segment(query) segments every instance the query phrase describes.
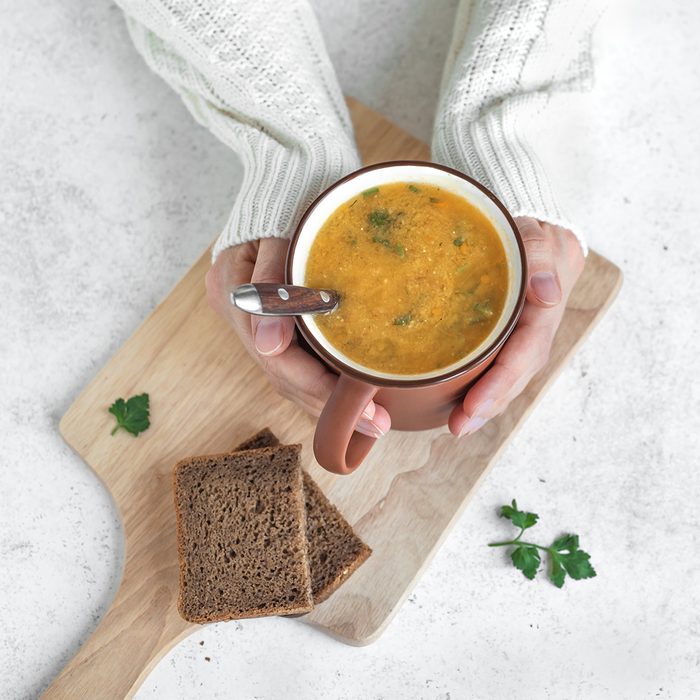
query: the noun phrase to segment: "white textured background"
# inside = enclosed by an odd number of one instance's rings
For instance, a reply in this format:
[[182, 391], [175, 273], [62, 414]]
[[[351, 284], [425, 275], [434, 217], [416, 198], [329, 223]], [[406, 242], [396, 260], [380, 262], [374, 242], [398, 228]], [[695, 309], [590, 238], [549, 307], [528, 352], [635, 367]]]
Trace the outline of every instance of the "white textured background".
[[[565, 111], [542, 149], [561, 194], [595, 248], [622, 266], [627, 279], [617, 303], [504, 454], [385, 635], [371, 647], [350, 648], [296, 622], [274, 618], [208, 626], [173, 649], [146, 681], [138, 698], [508, 698], [688, 698], [700, 696], [700, 451], [698, 331], [700, 288], [700, 111], [699, 4], [693, 0], [614, 0], [595, 37], [597, 83], [592, 95]], [[146, 69], [130, 45], [119, 10], [107, 2], [2, 0], [0, 31], [0, 390], [0, 698], [35, 698], [88, 636], [117, 589], [123, 545], [118, 516], [94, 474], [61, 443], [56, 423], [73, 398], [193, 262], [223, 224], [239, 181], [237, 162], [216, 140], [194, 124], [174, 94]], [[317, 0], [319, 17], [344, 88], [421, 137], [427, 138], [455, 0]], [[543, 579], [529, 584], [485, 543], [509, 532], [495, 508], [514, 496], [541, 515], [540, 537], [576, 530], [600, 575], [557, 591]]]

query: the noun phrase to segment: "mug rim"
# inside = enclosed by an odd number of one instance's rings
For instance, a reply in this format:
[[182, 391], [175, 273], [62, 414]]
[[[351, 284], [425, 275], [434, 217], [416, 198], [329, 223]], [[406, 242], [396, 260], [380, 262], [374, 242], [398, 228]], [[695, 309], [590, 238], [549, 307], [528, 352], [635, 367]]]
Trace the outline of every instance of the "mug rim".
[[428, 161], [412, 160], [397, 160], [377, 163], [366, 166], [352, 172], [335, 182], [318, 195], [307, 208], [298, 223], [290, 240], [285, 267], [285, 281], [289, 284], [292, 277], [292, 265], [300, 233], [311, 213], [324, 198], [337, 187], [366, 172], [398, 166], [420, 166], [442, 171], [467, 181], [486, 195], [498, 208], [506, 219], [514, 235], [520, 256], [521, 272], [521, 280], [516, 303], [508, 320], [501, 331], [491, 344], [478, 355], [446, 372], [429, 377], [417, 378], [413, 375], [406, 375], [406, 379], [399, 379], [382, 377], [362, 371], [345, 363], [322, 346], [310, 330], [303, 316], [296, 316], [295, 321], [297, 328], [306, 342], [324, 361], [336, 370], [373, 386], [400, 388], [411, 388], [441, 384], [470, 372], [497, 353], [514, 328], [521, 314], [525, 303], [527, 284], [527, 262], [524, 244], [516, 223], [502, 202], [487, 188], [476, 180], [453, 168]]

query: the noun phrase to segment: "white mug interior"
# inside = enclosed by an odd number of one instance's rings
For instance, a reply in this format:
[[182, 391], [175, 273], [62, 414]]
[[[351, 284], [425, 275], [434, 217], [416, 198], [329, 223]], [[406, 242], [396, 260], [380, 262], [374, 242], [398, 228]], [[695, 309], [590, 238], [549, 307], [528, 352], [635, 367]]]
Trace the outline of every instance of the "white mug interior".
[[298, 236], [291, 267], [291, 284], [304, 285], [308, 257], [315, 238], [322, 226], [339, 206], [367, 189], [396, 182], [434, 185], [462, 197], [479, 209], [494, 226], [504, 247], [508, 264], [508, 289], [503, 310], [496, 325], [482, 343], [471, 352], [450, 365], [420, 374], [399, 374], [383, 372], [361, 364], [347, 356], [329, 342], [319, 328], [313, 315], [305, 315], [304, 319], [309, 331], [320, 345], [330, 354], [346, 365], [367, 374], [397, 382], [434, 378], [461, 367], [487, 350], [503, 331], [517, 304], [522, 280], [522, 270], [520, 249], [509, 221], [493, 200], [470, 182], [449, 172], [427, 165], [407, 164], [378, 168], [365, 171], [351, 178], [332, 189], [317, 201], [305, 220]]

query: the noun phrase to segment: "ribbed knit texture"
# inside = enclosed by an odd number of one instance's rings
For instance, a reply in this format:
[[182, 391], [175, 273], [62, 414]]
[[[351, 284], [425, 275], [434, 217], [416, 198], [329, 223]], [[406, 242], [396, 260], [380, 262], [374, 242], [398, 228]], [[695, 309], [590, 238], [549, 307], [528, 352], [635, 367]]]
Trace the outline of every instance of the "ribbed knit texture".
[[313, 13], [305, 0], [218, 0], [119, 0], [128, 17], [128, 27], [134, 43], [151, 68], [164, 78], [181, 96], [193, 116], [239, 155], [244, 167], [243, 181], [228, 221], [214, 249], [214, 257], [226, 247], [262, 237], [289, 237], [305, 208], [329, 185], [360, 166], [348, 112]]
[[[214, 248], [214, 256], [229, 246], [264, 237], [288, 237], [309, 203], [330, 184], [360, 166], [348, 112], [313, 13], [306, 0], [117, 0], [126, 12], [130, 35], [149, 65], [178, 92], [194, 117], [237, 153], [244, 166], [244, 179], [228, 221]], [[553, 92], [583, 88], [590, 79], [590, 31], [600, 12], [597, 0], [463, 0], [457, 13], [451, 47], [446, 62], [432, 145], [434, 159], [468, 173], [494, 191], [514, 215], [527, 215], [574, 229], [557, 203], [545, 173], [524, 133], [536, 125]]]
[[462, 4], [445, 68], [432, 144], [434, 161], [454, 167], [470, 175], [491, 189], [502, 200], [513, 216], [530, 216], [572, 229], [587, 253], [585, 241], [558, 204], [545, 172], [525, 134], [536, 126], [553, 93], [587, 88], [591, 81], [590, 34], [601, 12], [601, 3], [582, 0], [490, 0], [470, 3], [468, 19], [464, 20], [466, 1]]

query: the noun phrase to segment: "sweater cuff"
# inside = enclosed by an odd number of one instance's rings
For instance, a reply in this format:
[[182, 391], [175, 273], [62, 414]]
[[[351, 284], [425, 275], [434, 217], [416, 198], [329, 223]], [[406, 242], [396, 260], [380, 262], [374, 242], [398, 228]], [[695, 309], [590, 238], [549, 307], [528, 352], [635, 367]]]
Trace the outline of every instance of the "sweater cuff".
[[248, 143], [237, 151], [244, 168], [243, 181], [227, 223], [216, 242], [212, 252], [212, 262], [224, 249], [246, 242], [269, 237], [290, 238], [306, 209], [322, 192], [339, 179], [360, 167], [359, 157], [349, 140], [344, 144], [305, 144], [301, 147], [288, 148], [273, 139], [258, 134], [254, 137], [255, 143]]
[[547, 95], [530, 94], [509, 99], [494, 107], [474, 121], [468, 122], [455, 115], [448, 119], [443, 119], [435, 132], [432, 147], [433, 157], [436, 161], [464, 172], [483, 184], [498, 196], [513, 217], [527, 216], [569, 229], [573, 232], [581, 246], [584, 256], [589, 252], [586, 243], [580, 231], [573, 226], [555, 198], [546, 173], [520, 125], [531, 123], [547, 100]]

